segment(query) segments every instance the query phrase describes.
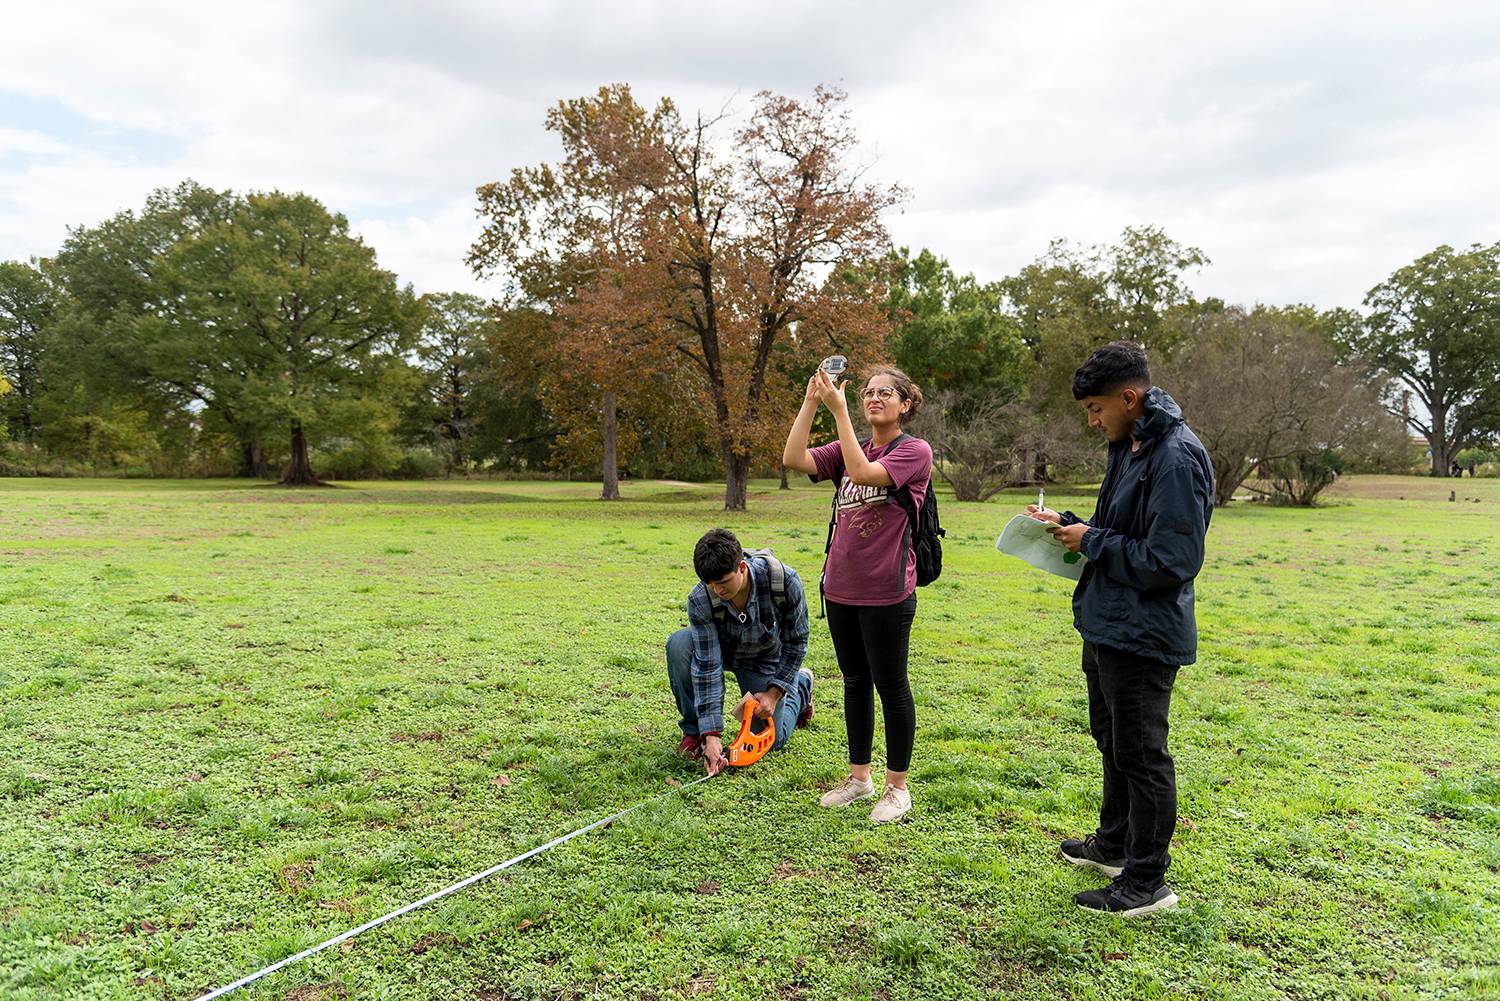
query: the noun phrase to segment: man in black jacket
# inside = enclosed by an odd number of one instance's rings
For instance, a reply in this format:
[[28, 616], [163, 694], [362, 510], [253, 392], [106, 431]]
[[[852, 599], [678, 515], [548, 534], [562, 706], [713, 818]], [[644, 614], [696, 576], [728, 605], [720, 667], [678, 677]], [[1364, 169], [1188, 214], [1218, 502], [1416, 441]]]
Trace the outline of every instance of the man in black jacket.
[[1098, 830], [1080, 840], [1064, 840], [1060, 850], [1067, 861], [1115, 876], [1110, 886], [1077, 894], [1074, 900], [1082, 907], [1129, 917], [1174, 907], [1178, 898], [1164, 880], [1177, 813], [1175, 773], [1167, 742], [1170, 695], [1179, 667], [1195, 662], [1197, 641], [1193, 581], [1203, 565], [1205, 537], [1213, 509], [1213, 472], [1205, 448], [1184, 422], [1180, 408], [1165, 392], [1152, 386], [1145, 350], [1130, 342], [1114, 342], [1096, 350], [1074, 375], [1073, 393], [1086, 409], [1089, 424], [1108, 439], [1108, 464], [1091, 519], [1029, 507], [1027, 512], [1054, 525], [1048, 530], [1067, 548], [1088, 558], [1073, 597], [1075, 626], [1084, 640], [1082, 662], [1088, 686], [1091, 732], [1103, 757], [1103, 797]]

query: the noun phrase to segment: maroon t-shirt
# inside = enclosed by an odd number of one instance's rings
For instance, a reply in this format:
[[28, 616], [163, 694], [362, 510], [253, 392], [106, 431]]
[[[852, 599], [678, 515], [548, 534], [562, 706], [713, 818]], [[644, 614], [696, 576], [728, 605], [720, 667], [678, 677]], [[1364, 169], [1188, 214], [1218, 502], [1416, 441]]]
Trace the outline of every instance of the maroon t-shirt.
[[[916, 563], [908, 532], [908, 519], [904, 508], [891, 497], [889, 488], [855, 485], [847, 478], [840, 443], [836, 440], [809, 450], [817, 469], [813, 481], [837, 480], [837, 518], [832, 543], [825, 565], [824, 593], [828, 599], [844, 604], [870, 606], [900, 603], [913, 593], [916, 585]], [[868, 460], [881, 462], [896, 487], [908, 486], [920, 513], [932, 469], [932, 450], [925, 440], [909, 437], [893, 447], [865, 443], [864, 452]]]

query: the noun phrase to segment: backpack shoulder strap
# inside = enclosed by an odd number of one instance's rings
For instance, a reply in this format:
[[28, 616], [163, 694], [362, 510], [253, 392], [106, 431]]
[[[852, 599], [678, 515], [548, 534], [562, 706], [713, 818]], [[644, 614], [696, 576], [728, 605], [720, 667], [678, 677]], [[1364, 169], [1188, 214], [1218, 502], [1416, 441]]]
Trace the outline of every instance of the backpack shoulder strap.
[[[893, 485], [887, 488], [890, 497], [906, 511], [914, 534], [916, 530], [918, 513], [909, 486], [905, 485], [898, 487]], [[887, 447], [883, 455], [887, 455], [898, 445], [907, 440], [912, 440], [913, 436], [902, 431]]]
[[765, 554], [773, 601], [779, 608], [785, 605], [785, 567], [768, 549]]
[[763, 559], [766, 563], [773, 601], [778, 608], [784, 609], [786, 604], [785, 573], [785, 565], [774, 555], [774, 551], [770, 547], [744, 551], [747, 561], [751, 556]]
[[768, 556], [768, 568], [773, 600], [778, 608], [785, 608], [786, 604], [785, 573], [785, 566], [773, 556]]

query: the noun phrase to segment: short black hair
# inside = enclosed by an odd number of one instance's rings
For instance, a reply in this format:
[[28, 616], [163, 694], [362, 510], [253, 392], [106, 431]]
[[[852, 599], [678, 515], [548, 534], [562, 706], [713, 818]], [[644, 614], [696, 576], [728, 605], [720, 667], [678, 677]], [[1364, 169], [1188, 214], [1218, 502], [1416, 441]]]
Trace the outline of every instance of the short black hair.
[[1105, 396], [1127, 386], [1151, 387], [1151, 376], [1146, 352], [1140, 345], [1128, 341], [1114, 341], [1096, 349], [1074, 374], [1072, 385], [1074, 400], [1082, 400], [1091, 396]]
[[736, 569], [744, 554], [737, 537], [728, 529], [714, 528], [704, 534], [696, 544], [693, 559], [695, 572], [700, 580], [707, 582], [717, 581]]

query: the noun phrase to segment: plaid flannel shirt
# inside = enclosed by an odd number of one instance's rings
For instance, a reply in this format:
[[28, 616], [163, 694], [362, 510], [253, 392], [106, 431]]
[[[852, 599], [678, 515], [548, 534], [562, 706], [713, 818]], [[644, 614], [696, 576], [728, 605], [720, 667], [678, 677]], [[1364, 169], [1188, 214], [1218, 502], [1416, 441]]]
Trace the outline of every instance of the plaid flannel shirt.
[[692, 638], [691, 668], [700, 735], [723, 732], [724, 674], [738, 667], [767, 675], [784, 691], [790, 691], [807, 652], [809, 633], [807, 606], [799, 575], [788, 566], [785, 570], [785, 605], [777, 608], [771, 591], [770, 572], [764, 557], [748, 556], [752, 591], [741, 622], [732, 606], [726, 607], [722, 623], [715, 623], [708, 589], [701, 581], [688, 596], [687, 607]]

